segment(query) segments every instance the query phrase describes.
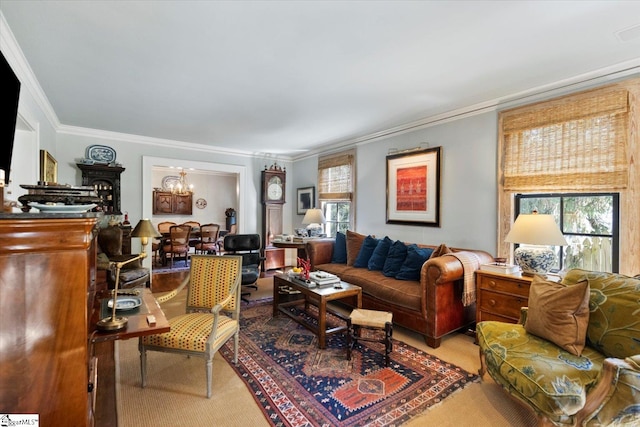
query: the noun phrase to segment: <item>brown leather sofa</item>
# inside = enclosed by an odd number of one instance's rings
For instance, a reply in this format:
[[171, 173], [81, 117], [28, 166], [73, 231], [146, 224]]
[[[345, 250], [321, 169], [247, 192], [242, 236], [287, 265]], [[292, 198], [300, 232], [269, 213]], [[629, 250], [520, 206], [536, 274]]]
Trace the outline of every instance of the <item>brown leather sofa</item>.
[[[307, 242], [306, 249], [312, 271], [320, 270], [338, 275], [343, 281], [360, 286], [363, 292], [362, 299], [363, 308], [393, 312], [393, 323], [423, 334], [426, 344], [433, 348], [439, 347], [442, 337], [452, 332], [472, 325], [475, 321], [475, 303], [465, 307], [462, 303], [464, 265], [454, 256], [444, 256], [428, 259], [422, 266], [419, 281], [401, 280], [384, 276], [381, 271], [372, 271], [365, 268], [358, 268], [345, 264], [331, 263], [334, 246], [334, 239], [321, 239]], [[485, 251], [451, 248], [453, 252], [462, 251], [473, 252], [478, 256], [480, 263], [493, 262], [493, 257]], [[436, 248], [436, 246], [417, 244], [421, 248]]]

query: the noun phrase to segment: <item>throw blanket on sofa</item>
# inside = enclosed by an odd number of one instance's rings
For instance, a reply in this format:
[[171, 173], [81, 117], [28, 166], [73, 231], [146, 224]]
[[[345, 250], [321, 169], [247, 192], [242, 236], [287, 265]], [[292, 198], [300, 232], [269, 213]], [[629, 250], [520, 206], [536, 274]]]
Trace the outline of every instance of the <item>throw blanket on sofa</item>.
[[480, 260], [478, 256], [472, 252], [462, 251], [445, 254], [445, 256], [452, 256], [457, 258], [462, 263], [464, 272], [463, 281], [464, 286], [462, 300], [464, 306], [468, 306], [476, 302], [476, 295], [475, 271], [480, 267]]

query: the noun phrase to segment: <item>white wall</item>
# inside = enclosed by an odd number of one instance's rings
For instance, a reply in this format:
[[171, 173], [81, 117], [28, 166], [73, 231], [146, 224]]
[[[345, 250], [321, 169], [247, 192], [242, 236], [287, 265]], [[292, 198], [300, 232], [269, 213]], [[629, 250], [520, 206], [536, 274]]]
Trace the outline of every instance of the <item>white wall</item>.
[[[356, 160], [356, 208], [355, 231], [365, 234], [374, 234], [378, 237], [387, 236], [409, 242], [438, 245], [445, 242], [448, 246], [484, 250], [492, 254], [497, 250], [496, 233], [497, 197], [496, 193], [497, 125], [497, 113], [493, 111], [362, 144], [357, 147]], [[442, 146], [440, 227], [386, 224], [386, 157], [391, 149], [404, 150], [427, 144], [431, 147]], [[293, 176], [298, 188], [317, 184], [317, 155], [294, 163]], [[295, 215], [295, 200], [290, 209], [294, 215], [293, 228], [301, 226], [302, 216]]]
[[[449, 246], [485, 250], [493, 254], [496, 249], [496, 226], [495, 221], [497, 209], [496, 182], [497, 116], [494, 111], [399, 135], [359, 146], [357, 152], [357, 178], [356, 231], [381, 237], [387, 235], [391, 238], [411, 242], [437, 245], [444, 242]], [[386, 158], [390, 148], [402, 150], [420, 146], [427, 142], [430, 148], [442, 146], [441, 178], [440, 227], [386, 224]]]

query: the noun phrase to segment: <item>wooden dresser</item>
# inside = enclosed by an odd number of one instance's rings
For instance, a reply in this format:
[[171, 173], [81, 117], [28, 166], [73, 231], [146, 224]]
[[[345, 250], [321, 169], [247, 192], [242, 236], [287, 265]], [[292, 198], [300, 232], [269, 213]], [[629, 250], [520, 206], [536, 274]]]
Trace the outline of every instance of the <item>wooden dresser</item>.
[[93, 396], [90, 391], [96, 367], [88, 345], [89, 314], [93, 305], [96, 276], [96, 225], [101, 213], [71, 214], [0, 214], [0, 326], [2, 333], [2, 347], [0, 351], [0, 413], [39, 414], [40, 426], [93, 426]]
[[476, 273], [477, 302], [476, 311], [476, 322], [492, 320], [515, 323], [519, 320], [520, 314], [520, 308], [528, 305], [529, 290], [532, 279], [531, 277], [502, 274], [479, 270]]

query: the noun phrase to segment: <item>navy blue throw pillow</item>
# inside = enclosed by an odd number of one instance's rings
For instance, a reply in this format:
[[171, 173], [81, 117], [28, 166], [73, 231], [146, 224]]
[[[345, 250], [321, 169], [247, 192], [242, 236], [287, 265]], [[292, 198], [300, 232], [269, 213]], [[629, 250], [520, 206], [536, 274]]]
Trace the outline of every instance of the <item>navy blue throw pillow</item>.
[[375, 238], [369, 235], [364, 240], [357, 257], [353, 265], [355, 267], [363, 268], [367, 268], [369, 260], [378, 244], [378, 239]]
[[429, 259], [433, 250], [432, 248], [420, 248], [414, 244], [410, 244], [407, 249], [407, 255], [403, 264], [395, 278], [399, 280], [408, 280], [419, 281], [420, 277], [421, 269], [425, 261]]
[[398, 273], [406, 257], [407, 253], [407, 246], [401, 241], [398, 240], [393, 243], [389, 249], [384, 265], [383, 270], [383, 275], [389, 277], [395, 277]]
[[346, 239], [345, 233], [337, 232], [335, 240], [331, 262], [332, 263], [346, 264], [347, 260]]
[[393, 242], [387, 235], [383, 239], [378, 241], [378, 243], [371, 256], [368, 263], [368, 270], [382, 270], [387, 257], [388, 252]]

